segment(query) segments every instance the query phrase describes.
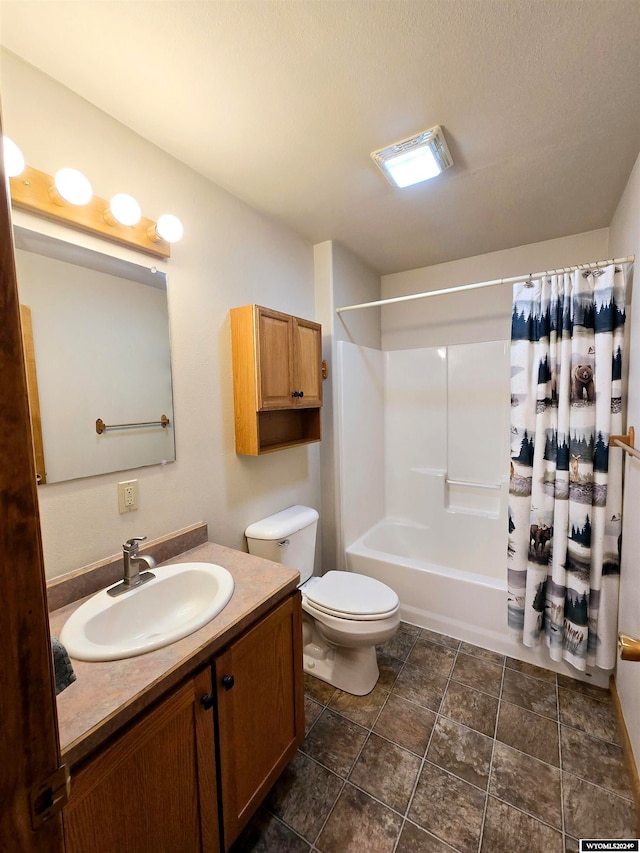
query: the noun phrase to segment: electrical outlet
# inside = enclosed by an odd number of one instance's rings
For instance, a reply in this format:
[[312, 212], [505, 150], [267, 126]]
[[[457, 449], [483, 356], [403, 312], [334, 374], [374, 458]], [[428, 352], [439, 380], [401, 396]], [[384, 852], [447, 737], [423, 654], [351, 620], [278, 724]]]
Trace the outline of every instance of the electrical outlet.
[[138, 480], [118, 482], [118, 502], [119, 512], [123, 513], [132, 511], [138, 508]]

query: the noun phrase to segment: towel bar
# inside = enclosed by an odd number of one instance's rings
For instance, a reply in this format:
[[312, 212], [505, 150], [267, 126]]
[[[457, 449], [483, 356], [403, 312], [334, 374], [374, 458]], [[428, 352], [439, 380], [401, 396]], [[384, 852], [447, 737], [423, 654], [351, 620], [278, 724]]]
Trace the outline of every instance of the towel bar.
[[635, 448], [635, 430], [633, 426], [629, 426], [627, 434], [623, 435], [610, 435], [609, 440], [609, 444], [620, 448], [631, 455], [637, 458], [640, 458], [640, 451]]
[[109, 429], [117, 429], [132, 428], [148, 426], [155, 426], [160, 425], [164, 429], [170, 424], [170, 420], [164, 413], [158, 421], [117, 424], [106, 425], [101, 418], [96, 419], [96, 430], [97, 434], [101, 434]]

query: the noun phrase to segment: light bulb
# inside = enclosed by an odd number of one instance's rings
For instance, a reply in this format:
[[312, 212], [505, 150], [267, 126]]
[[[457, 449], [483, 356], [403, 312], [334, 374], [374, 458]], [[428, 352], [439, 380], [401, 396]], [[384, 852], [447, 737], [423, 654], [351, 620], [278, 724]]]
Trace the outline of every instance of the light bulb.
[[20, 149], [15, 142], [8, 137], [3, 137], [4, 161], [5, 170], [9, 178], [15, 177], [21, 174], [25, 167], [25, 159]]
[[160, 238], [170, 243], [177, 242], [182, 238], [184, 231], [181, 221], [175, 216], [171, 214], [164, 214], [158, 218], [155, 231]]
[[[137, 201], [130, 195], [122, 193], [118, 193], [111, 198], [109, 210], [114, 220], [123, 225], [128, 226], [135, 226], [140, 220], [142, 215], [141, 208]], [[108, 218], [105, 213], [105, 218]]]
[[91, 200], [93, 193], [91, 185], [89, 181], [82, 173], [75, 169], [71, 168], [62, 168], [56, 174], [54, 180], [55, 188], [59, 194], [63, 199], [71, 204], [80, 206], [86, 204]]

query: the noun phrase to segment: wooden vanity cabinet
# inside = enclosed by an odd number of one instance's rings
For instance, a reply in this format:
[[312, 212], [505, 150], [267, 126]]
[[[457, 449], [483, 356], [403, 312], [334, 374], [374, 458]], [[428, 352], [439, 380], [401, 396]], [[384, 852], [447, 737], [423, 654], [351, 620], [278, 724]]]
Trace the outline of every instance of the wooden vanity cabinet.
[[201, 702], [203, 696], [211, 693], [211, 672], [207, 669], [187, 681], [153, 709], [145, 714], [72, 773], [70, 800], [63, 812], [66, 853], [191, 853], [197, 851], [216, 853], [220, 851], [215, 760], [214, 730], [211, 710], [206, 711]]
[[228, 849], [253, 814], [282, 771], [294, 755], [304, 736], [304, 712], [301, 608], [300, 595], [297, 591], [240, 638], [214, 659], [219, 739], [219, 761], [224, 849]]
[[231, 310], [236, 446], [236, 453], [254, 455], [320, 440], [320, 409], [322, 401], [321, 325], [256, 305], [247, 305]]
[[293, 755], [304, 737], [304, 714], [301, 610], [300, 592], [295, 591], [215, 656], [208, 666], [175, 689], [79, 766], [72, 768], [70, 800], [63, 812], [66, 853], [219, 853], [228, 850]]

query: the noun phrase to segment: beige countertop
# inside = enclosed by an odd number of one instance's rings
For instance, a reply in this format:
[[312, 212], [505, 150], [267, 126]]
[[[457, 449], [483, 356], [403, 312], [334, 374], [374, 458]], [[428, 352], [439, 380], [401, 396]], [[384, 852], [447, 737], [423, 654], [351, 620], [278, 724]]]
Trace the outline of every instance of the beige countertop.
[[[211, 658], [277, 603], [295, 590], [300, 576], [296, 570], [244, 553], [208, 542], [167, 561], [164, 565], [191, 561], [216, 563], [228, 569], [234, 578], [235, 586], [233, 596], [221, 613], [205, 626], [189, 636], [161, 649], [124, 660], [105, 662], [85, 662], [71, 659], [77, 680], [56, 697], [62, 761], [72, 766], [81, 761], [136, 715], [192, 673], [208, 663]], [[50, 613], [51, 634], [57, 636], [68, 617], [83, 601], [77, 601]]]

